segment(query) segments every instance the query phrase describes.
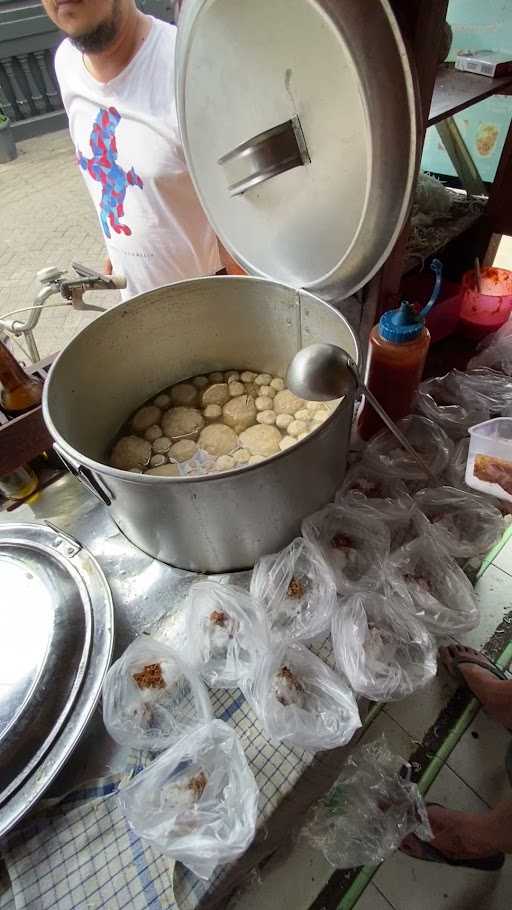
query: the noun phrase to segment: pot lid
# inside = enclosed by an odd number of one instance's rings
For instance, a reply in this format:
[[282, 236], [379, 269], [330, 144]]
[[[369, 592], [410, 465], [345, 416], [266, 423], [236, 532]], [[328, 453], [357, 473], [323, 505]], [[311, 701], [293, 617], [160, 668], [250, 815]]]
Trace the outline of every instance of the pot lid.
[[236, 0], [186, 0], [179, 22], [176, 63], [176, 97], [179, 121], [188, 166], [204, 208], [221, 241], [248, 272], [309, 290], [327, 299], [342, 299], [366, 283], [390, 253], [407, 214], [416, 169], [417, 133], [415, 88], [406, 50], [388, 0], [259, 0], [253, 3]]
[[[112, 627], [110, 592], [103, 575], [90, 556], [78, 543], [49, 526], [7, 524], [0, 528], [0, 575], [2, 579], [2, 606], [0, 613], [0, 764], [2, 770], [0, 805], [1, 809], [27, 782], [37, 767], [39, 788], [45, 776], [40, 774], [41, 763], [57, 739], [66, 741], [62, 730], [72, 713], [90, 667], [94, 639], [106, 621], [94, 613], [101, 606], [110, 627], [105, 673], [111, 649]], [[52, 763], [58, 769], [58, 760]]]

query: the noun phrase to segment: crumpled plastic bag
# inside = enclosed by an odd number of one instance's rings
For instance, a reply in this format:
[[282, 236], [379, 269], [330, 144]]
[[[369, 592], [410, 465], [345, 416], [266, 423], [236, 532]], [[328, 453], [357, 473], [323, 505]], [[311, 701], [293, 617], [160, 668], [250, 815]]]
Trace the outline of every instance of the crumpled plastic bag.
[[391, 552], [418, 535], [418, 517], [419, 511], [414, 500], [409, 494], [404, 484], [397, 480], [383, 479], [381, 484], [370, 482], [372, 486], [367, 488], [369, 493], [381, 492], [382, 496], [370, 495], [358, 491], [364, 488], [364, 470], [360, 468], [359, 476], [350, 478], [348, 489], [344, 485], [335, 497], [335, 503], [341, 505], [350, 504], [357, 508], [358, 514], [362, 519], [365, 514], [371, 519], [375, 518], [384, 522], [389, 531]]
[[237, 688], [246, 676], [252, 676], [255, 662], [259, 654], [265, 652], [269, 645], [269, 630], [262, 606], [246, 591], [240, 587], [206, 579], [193, 584], [190, 589], [185, 604], [185, 629], [188, 642], [187, 657], [192, 666], [196, 668], [206, 683], [213, 688]]
[[347, 682], [331, 669], [318, 657], [298, 642], [276, 646], [258, 663], [254, 677], [242, 690], [261, 723], [265, 733], [272, 741], [294, 745], [313, 752], [335, 748], [347, 744], [361, 724], [358, 708], [353, 694]]
[[384, 595], [391, 597], [398, 592], [409, 604], [411, 610], [437, 638], [443, 639], [451, 635], [457, 636], [472, 629], [478, 624], [480, 615], [474, 591], [466, 575], [453, 559], [431, 534], [425, 534], [393, 553], [390, 557], [384, 579]]
[[329, 863], [336, 868], [352, 868], [367, 864], [378, 864], [391, 855], [408, 835], [413, 833], [423, 840], [430, 840], [432, 836], [425, 805], [417, 786], [411, 782], [411, 766], [400, 757], [392, 753], [384, 736], [377, 740], [356, 748], [349, 757], [337, 781], [326, 796], [319, 801], [313, 810], [312, 817], [303, 830], [303, 835], [312, 846], [321, 851]]
[[192, 729], [210, 721], [212, 713], [207, 691], [196, 672], [170, 647], [143, 634], [132, 642], [121, 657], [110, 667], [103, 686], [103, 719], [108, 733], [119, 744], [152, 751], [160, 751], [167, 748]]
[[423, 623], [412, 614], [406, 601], [398, 594], [386, 597], [374, 591], [367, 591], [352, 595], [342, 600], [332, 620], [332, 642], [337, 667], [346, 677], [355, 692], [374, 701], [389, 701], [406, 697], [427, 684], [437, 670], [436, 648], [433, 640]]
[[[401, 480], [409, 486], [412, 483], [425, 485], [427, 479], [421, 467], [409, 453], [401, 447], [393, 434], [388, 430], [383, 430], [373, 437], [366, 446], [363, 455], [363, 462], [375, 471]], [[399, 421], [398, 425], [413, 447], [422, 458], [435, 476], [441, 475], [448, 465], [453, 449], [453, 444], [442, 428], [430, 419], [414, 414]]]
[[245, 852], [254, 837], [257, 817], [258, 789], [238, 738], [227, 724], [219, 720], [214, 720], [183, 738], [160, 756], [119, 793], [121, 807], [130, 825], [138, 836], [149, 842], [158, 850], [180, 861], [200, 878], [208, 879], [218, 865], [230, 862]]
[[508, 375], [512, 376], [512, 319], [509, 317], [508, 321], [497, 331], [488, 336], [480, 345], [480, 351], [468, 362], [468, 369], [490, 368]]
[[477, 556], [482, 558], [499, 539], [504, 529], [504, 522], [501, 514], [490, 502], [486, 502], [483, 497], [447, 486], [436, 488], [426, 489], [416, 493], [415, 500], [419, 508], [429, 521], [428, 531], [434, 535], [445, 551], [457, 559], [470, 559]]
[[304, 537], [314, 549], [316, 549], [332, 571], [338, 592], [343, 593], [360, 586], [363, 580], [367, 586], [373, 586], [372, 579], [377, 583], [377, 576], [390, 550], [390, 533], [385, 523], [378, 517], [359, 507], [359, 503], [348, 500], [331, 504], [303, 520], [301, 529]]
[[489, 409], [489, 413], [494, 416], [499, 415], [510, 403], [512, 396], [512, 382], [510, 378], [502, 373], [488, 368], [467, 369], [463, 372], [456, 369], [452, 371], [463, 393], [469, 399], [480, 403]]
[[253, 597], [262, 604], [266, 610], [274, 641], [311, 641], [328, 631], [337, 599], [336, 587], [332, 573], [319, 551], [314, 549], [302, 538], [296, 538], [290, 545], [278, 553], [261, 557], [254, 566], [250, 590]]
[[467, 434], [469, 427], [488, 419], [490, 412], [490, 405], [464, 389], [463, 385], [457, 379], [456, 371], [452, 371], [442, 377], [430, 379], [420, 384], [416, 400], [416, 411], [425, 417], [430, 419], [440, 426], [452, 440], [459, 440]]
[[342, 504], [351, 496], [358, 502], [362, 498], [369, 500], [371, 505], [376, 502], [383, 502], [396, 499], [409, 494], [407, 488], [400, 479], [386, 475], [379, 471], [374, 470], [365, 463], [358, 461], [347, 472], [340, 490], [336, 494], [335, 501]]
[[455, 487], [469, 489], [465, 484], [465, 474], [470, 442], [469, 436], [466, 436], [455, 445], [452, 455], [441, 480], [445, 479], [448, 485]]

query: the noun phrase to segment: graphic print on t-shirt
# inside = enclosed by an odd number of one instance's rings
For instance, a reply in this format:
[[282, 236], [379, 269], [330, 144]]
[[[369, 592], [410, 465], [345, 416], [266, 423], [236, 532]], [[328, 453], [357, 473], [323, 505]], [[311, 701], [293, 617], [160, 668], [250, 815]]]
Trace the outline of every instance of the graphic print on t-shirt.
[[111, 227], [115, 233], [130, 236], [132, 232], [129, 226], [121, 223], [119, 219], [124, 216], [124, 201], [128, 186], [143, 188], [143, 181], [136, 173], [133, 166], [126, 173], [117, 162], [118, 153], [115, 133], [122, 116], [113, 106], [107, 109], [100, 107], [94, 122], [90, 136], [91, 158], [86, 158], [77, 148], [77, 159], [80, 167], [90, 175], [92, 179], [101, 183], [102, 189], [100, 204], [100, 218], [103, 230], [107, 238], [111, 238]]

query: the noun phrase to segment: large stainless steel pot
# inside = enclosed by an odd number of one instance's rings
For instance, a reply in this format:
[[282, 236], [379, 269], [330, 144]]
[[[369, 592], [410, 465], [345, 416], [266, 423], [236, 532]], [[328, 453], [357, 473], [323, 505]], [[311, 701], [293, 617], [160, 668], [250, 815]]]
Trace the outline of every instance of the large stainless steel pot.
[[147, 398], [157, 394], [163, 387], [193, 375], [220, 369], [251, 369], [285, 375], [288, 362], [303, 345], [327, 340], [343, 347], [358, 362], [358, 345], [349, 324], [339, 312], [313, 295], [262, 278], [195, 278], [139, 296], [111, 310], [84, 329], [57, 358], [46, 382], [43, 403], [44, 417], [62, 455], [72, 469], [103, 499], [120, 529], [138, 547], [164, 562], [200, 572], [218, 572], [250, 567], [260, 555], [282, 548], [298, 531], [302, 518], [327, 502], [343, 478], [354, 400], [345, 398], [321, 428], [295, 446], [264, 463], [218, 475], [175, 478], [131, 474], [103, 464], [111, 440], [129, 414]]

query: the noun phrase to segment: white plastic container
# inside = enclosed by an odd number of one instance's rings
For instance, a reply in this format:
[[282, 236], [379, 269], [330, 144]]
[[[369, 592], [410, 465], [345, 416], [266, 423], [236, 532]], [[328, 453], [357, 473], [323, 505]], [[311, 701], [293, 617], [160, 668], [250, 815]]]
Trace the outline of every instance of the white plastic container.
[[512, 503], [512, 418], [497, 418], [475, 425], [469, 429], [470, 441], [465, 477], [466, 484], [475, 489]]

